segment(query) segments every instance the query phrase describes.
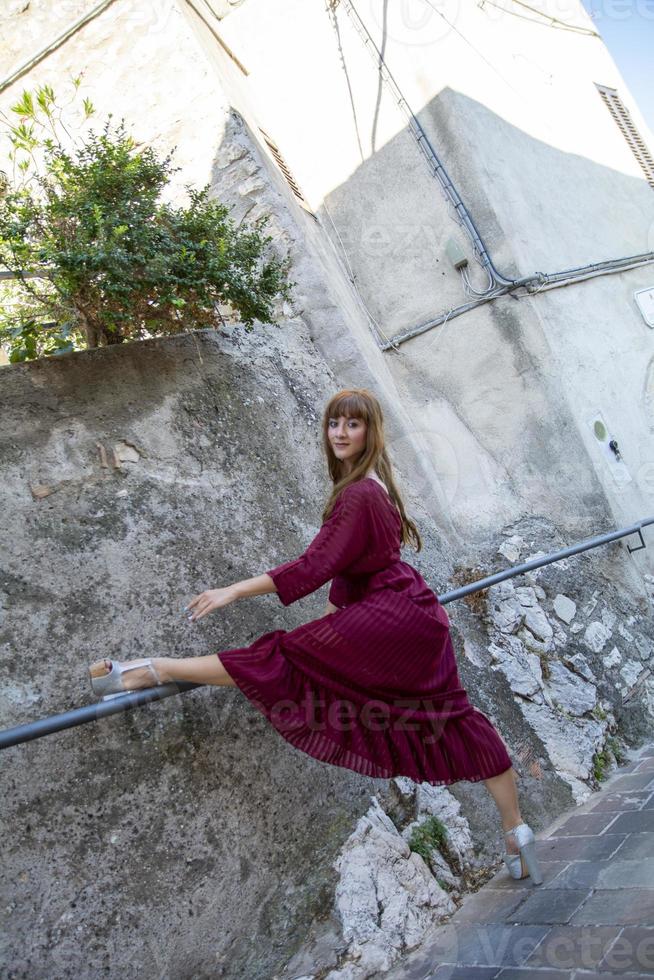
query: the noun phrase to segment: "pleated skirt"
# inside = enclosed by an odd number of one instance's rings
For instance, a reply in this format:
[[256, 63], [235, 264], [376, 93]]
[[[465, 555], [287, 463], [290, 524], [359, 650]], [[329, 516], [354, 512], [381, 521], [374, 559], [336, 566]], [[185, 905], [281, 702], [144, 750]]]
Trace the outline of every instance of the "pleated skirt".
[[404, 775], [416, 782], [446, 785], [461, 781], [479, 781], [500, 774], [512, 766], [506, 746], [489, 719], [471, 704], [461, 685], [449, 629], [435, 615], [400, 593], [384, 588], [347, 607], [291, 630], [278, 629], [264, 634], [248, 646], [219, 651], [217, 655], [234, 682], [284, 739], [315, 759], [379, 779]]

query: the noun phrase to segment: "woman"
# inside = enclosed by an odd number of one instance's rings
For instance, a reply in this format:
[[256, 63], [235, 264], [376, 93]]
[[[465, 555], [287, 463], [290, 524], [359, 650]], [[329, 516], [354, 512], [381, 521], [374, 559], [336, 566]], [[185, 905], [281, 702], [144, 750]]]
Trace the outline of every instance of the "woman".
[[332, 580], [325, 615], [289, 631], [281, 629], [266, 633], [249, 646], [197, 657], [94, 662], [89, 669], [94, 692], [103, 695], [178, 681], [239, 687], [287, 741], [317, 759], [374, 777], [409, 776], [413, 781], [437, 784], [483, 780], [497, 805], [507, 839], [505, 861], [512, 877], [541, 882], [532, 831], [521, 819], [512, 764], [504, 744], [487, 717], [471, 705], [459, 680], [447, 613], [417, 570], [400, 559], [400, 545], [413, 542], [418, 551], [423, 546], [416, 525], [407, 517], [385, 447], [382, 409], [376, 397], [365, 389], [341, 390], [330, 399], [323, 416], [323, 441], [333, 488], [324, 510], [322, 527], [303, 555], [249, 579], [196, 595], [187, 608], [192, 623], [240, 598], [276, 592], [285, 607]]

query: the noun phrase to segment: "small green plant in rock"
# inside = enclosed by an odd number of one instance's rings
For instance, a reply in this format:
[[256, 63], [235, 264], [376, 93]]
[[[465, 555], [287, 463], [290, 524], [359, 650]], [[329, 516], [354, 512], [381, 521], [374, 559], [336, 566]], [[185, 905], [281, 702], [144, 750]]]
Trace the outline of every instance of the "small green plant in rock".
[[[3, 281], [0, 293], [0, 342], [9, 349], [10, 361], [30, 360], [43, 355], [216, 326], [223, 322], [220, 306], [233, 312], [250, 331], [255, 321], [274, 323], [276, 303], [290, 299], [289, 260], [277, 257], [264, 231], [267, 218], [236, 226], [227, 206], [212, 198], [209, 188], [187, 187], [188, 202], [180, 207], [162, 199], [173, 172], [172, 153], [162, 158], [151, 147], [138, 145], [122, 123], [113, 126], [110, 115], [100, 133], [89, 130], [81, 139], [72, 137], [52, 88], [44, 86], [33, 93], [25, 91], [12, 110], [20, 122], [0, 117], [0, 128], [11, 144], [9, 156], [14, 173], [0, 179], [0, 266], [16, 278]], [[84, 121], [94, 113], [92, 104], [84, 100]]]
[[430, 815], [416, 827], [412, 831], [408, 843], [410, 850], [419, 854], [428, 865], [430, 852], [434, 849], [439, 849], [445, 844], [447, 837], [447, 830], [444, 824], [434, 815]]
[[626, 758], [619, 741], [615, 736], [608, 736], [606, 740], [606, 745], [614, 757], [618, 765], [622, 764]]
[[606, 778], [607, 771], [610, 765], [610, 759], [608, 753], [603, 749], [596, 752], [593, 757], [593, 774], [595, 779], [599, 782]]
[[602, 721], [606, 719], [607, 715], [603, 708], [597, 703], [593, 709], [592, 709], [591, 713], [595, 719]]

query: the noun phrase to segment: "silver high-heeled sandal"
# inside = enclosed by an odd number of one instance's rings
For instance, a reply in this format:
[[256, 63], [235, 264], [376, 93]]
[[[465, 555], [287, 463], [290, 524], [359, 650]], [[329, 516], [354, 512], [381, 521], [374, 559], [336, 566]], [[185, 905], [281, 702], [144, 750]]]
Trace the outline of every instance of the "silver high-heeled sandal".
[[111, 660], [111, 671], [100, 674], [99, 671], [104, 664], [104, 660], [97, 661], [89, 666], [89, 676], [93, 692], [104, 699], [114, 698], [132, 690], [140, 690], [144, 688], [130, 689], [123, 687], [122, 675], [130, 670], [141, 667], [148, 667], [153, 675], [154, 683], [146, 686], [158, 686], [164, 683], [160, 678], [150, 658], [124, 662]]
[[504, 862], [512, 878], [521, 879], [529, 876], [535, 885], [541, 884], [543, 880], [543, 875], [536, 857], [535, 837], [530, 827], [526, 823], [522, 823], [504, 833], [506, 837], [512, 836], [519, 849], [518, 853], [512, 854], [507, 851], [504, 856]]

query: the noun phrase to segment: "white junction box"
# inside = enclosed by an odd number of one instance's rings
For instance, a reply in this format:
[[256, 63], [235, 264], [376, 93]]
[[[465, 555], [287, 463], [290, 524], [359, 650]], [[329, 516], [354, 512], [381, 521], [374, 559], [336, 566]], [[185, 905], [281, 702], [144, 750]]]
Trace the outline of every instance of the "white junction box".
[[650, 328], [654, 328], [654, 286], [639, 290], [634, 293], [634, 297], [640, 311], [646, 323]]

